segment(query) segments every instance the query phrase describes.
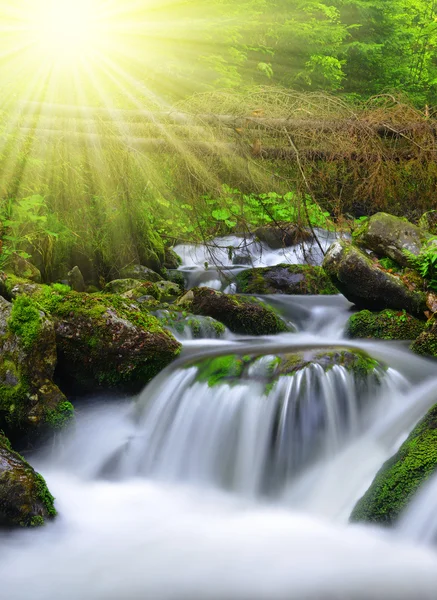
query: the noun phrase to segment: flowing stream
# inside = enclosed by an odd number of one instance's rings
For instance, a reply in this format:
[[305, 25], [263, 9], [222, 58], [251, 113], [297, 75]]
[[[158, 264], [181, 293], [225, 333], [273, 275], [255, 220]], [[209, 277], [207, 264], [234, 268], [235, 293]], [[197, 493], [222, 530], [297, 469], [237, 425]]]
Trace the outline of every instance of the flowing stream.
[[[392, 455], [427, 409], [437, 402], [437, 370], [435, 363], [413, 356], [404, 344], [348, 341], [341, 336], [351, 307], [343, 297], [302, 297], [276, 296], [268, 299], [296, 328], [298, 332], [258, 338], [235, 336], [225, 340], [209, 339], [186, 341], [181, 358], [150, 383], [138, 398], [118, 401], [100, 396], [79, 405], [76, 425], [30, 459], [56, 496], [59, 519], [42, 529], [5, 533], [0, 540], [0, 580], [5, 599], [12, 600], [174, 600], [286, 600], [435, 599], [437, 586], [437, 555], [426, 532], [432, 515], [417, 523], [437, 496], [437, 480], [429, 484], [412, 504], [399, 528], [392, 531], [348, 524], [348, 515], [385, 460]], [[265, 389], [267, 362], [274, 356], [334, 347], [361, 349], [386, 366], [360, 381], [341, 365], [327, 371], [316, 364]], [[212, 386], [198, 378], [198, 360], [228, 354], [259, 356], [237, 383]], [[191, 263], [183, 256], [192, 280], [200, 280], [205, 269], [200, 260]]]

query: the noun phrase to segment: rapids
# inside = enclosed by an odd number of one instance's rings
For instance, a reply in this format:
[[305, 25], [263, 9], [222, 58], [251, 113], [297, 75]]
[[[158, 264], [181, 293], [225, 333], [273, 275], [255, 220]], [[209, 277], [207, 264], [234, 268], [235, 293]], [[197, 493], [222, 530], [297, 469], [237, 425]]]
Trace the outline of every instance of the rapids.
[[[126, 400], [98, 396], [79, 403], [75, 425], [29, 459], [44, 476], [55, 498], [60, 517], [43, 529], [1, 533], [0, 546], [0, 581], [5, 600], [183, 600], [390, 600], [435, 599], [437, 586], [437, 554], [425, 534], [429, 519], [417, 524], [417, 506], [434, 504], [437, 480], [431, 483], [412, 504], [400, 527], [393, 531], [347, 524], [349, 513], [384, 461], [393, 454], [426, 410], [437, 402], [437, 370], [434, 363], [412, 355], [404, 344], [346, 341], [341, 336], [351, 307], [343, 297], [266, 297], [299, 332], [261, 338], [234, 336], [230, 339], [185, 341], [182, 357], [153, 380], [137, 398]], [[370, 376], [363, 388], [342, 366], [328, 371], [311, 367], [266, 393], [257, 370], [234, 386], [219, 385], [212, 388], [196, 380], [197, 360], [232, 353], [264, 356], [337, 346], [361, 349], [388, 366], [379, 386]], [[188, 262], [186, 249], [184, 270], [198, 283], [205, 272], [202, 258]], [[316, 452], [309, 452], [316, 431], [319, 441]], [[304, 408], [296, 418], [296, 397]], [[274, 444], [270, 434], [277, 427]]]

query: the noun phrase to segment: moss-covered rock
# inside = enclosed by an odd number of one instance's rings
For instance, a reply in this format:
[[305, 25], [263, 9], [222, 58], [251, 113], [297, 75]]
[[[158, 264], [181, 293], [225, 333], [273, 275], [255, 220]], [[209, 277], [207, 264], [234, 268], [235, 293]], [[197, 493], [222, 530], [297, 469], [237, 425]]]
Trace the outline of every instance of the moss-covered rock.
[[182, 264], [182, 260], [180, 256], [171, 248], [166, 248], [164, 252], [164, 261], [163, 266], [167, 269], [177, 269]]
[[0, 523], [11, 526], [33, 527], [44, 525], [46, 521], [56, 516], [53, 497], [50, 493], [42, 476], [35, 471], [19, 454], [13, 451], [7, 438], [0, 434]]
[[294, 223], [284, 222], [278, 222], [262, 226], [256, 229], [254, 233], [255, 237], [259, 240], [266, 243], [271, 249], [277, 249], [294, 246], [302, 243], [311, 241], [313, 239], [313, 235], [310, 230], [299, 226]]
[[72, 408], [60, 390], [52, 381], [57, 359], [55, 332], [53, 323], [40, 309], [30, 297], [20, 296], [11, 304], [0, 296], [0, 427], [13, 434], [27, 432], [43, 428], [57, 428], [73, 416]]
[[394, 523], [418, 489], [430, 476], [437, 468], [437, 405], [435, 405], [415, 428], [396, 454], [385, 463], [377, 474], [369, 489], [356, 505], [351, 515], [351, 521], [356, 521], [390, 525]]
[[411, 348], [416, 354], [433, 357], [437, 357], [437, 316], [435, 313], [432, 318], [426, 323], [423, 331], [412, 344]]
[[401, 218], [385, 213], [377, 213], [365, 221], [354, 233], [354, 240], [357, 244], [373, 251], [378, 255], [388, 257], [392, 259], [401, 265], [407, 266], [409, 262], [408, 258], [405, 254], [405, 250], [417, 256], [420, 252], [424, 238], [424, 234], [422, 230], [405, 219]]
[[181, 295], [182, 289], [176, 284], [170, 281], [163, 280], [158, 282], [155, 284], [159, 291], [161, 295], [161, 300], [164, 302], [169, 302], [176, 299]]
[[285, 323], [272, 308], [255, 298], [221, 293], [209, 288], [192, 288], [183, 299], [183, 308], [189, 312], [200, 315], [212, 317], [225, 325], [234, 333], [254, 335], [266, 335], [289, 331], [289, 327]]
[[142, 265], [132, 265], [122, 269], [120, 274], [123, 279], [131, 279], [143, 281], [148, 281], [154, 283], [163, 279], [158, 273], [147, 267]]
[[190, 314], [185, 311], [165, 310], [158, 310], [155, 314], [164, 328], [167, 329], [176, 335], [185, 335], [194, 339], [214, 339], [222, 338], [226, 331], [225, 325], [210, 317], [197, 316]]
[[367, 310], [361, 311], [351, 316], [346, 327], [346, 336], [352, 338], [392, 340], [413, 340], [421, 334], [425, 327], [426, 323], [410, 315], [404, 311], [395, 311], [388, 309], [378, 313], [373, 313]]
[[412, 285], [408, 285], [399, 277], [380, 268], [379, 263], [373, 261], [361, 250], [349, 242], [345, 241], [336, 241], [329, 249], [325, 257], [323, 264], [324, 269], [335, 287], [350, 301], [362, 309], [379, 310], [389, 308], [401, 310], [405, 309], [409, 313], [415, 316], [422, 316], [427, 309], [426, 304], [426, 295], [422, 292], [416, 291]]
[[16, 276], [37, 283], [41, 283], [42, 279], [41, 277], [41, 273], [35, 266], [25, 259], [16, 253], [11, 256], [9, 263], [9, 270]]
[[70, 288], [74, 291], [79, 292], [84, 292], [86, 288], [85, 282], [82, 274], [79, 267], [75, 266], [68, 274], [68, 284]]
[[116, 295], [108, 294], [86, 294], [54, 292], [51, 288], [46, 288], [33, 299], [50, 315], [54, 322], [58, 355], [58, 371], [66, 379], [85, 389], [93, 389], [98, 386], [134, 389], [139, 389], [160, 371], [178, 355], [181, 346], [169, 332], [164, 330], [158, 320], [140, 305]]
[[437, 235], [437, 210], [432, 210], [425, 213], [420, 219], [418, 225], [425, 233], [429, 233], [433, 235]]
[[181, 290], [181, 291], [185, 290], [186, 283], [184, 275], [182, 271], [177, 270], [173, 269], [170, 269], [166, 271], [165, 275], [167, 280], [178, 285]]
[[123, 295], [127, 298], [136, 300], [137, 299], [144, 296], [150, 296], [159, 301], [161, 300], [161, 292], [156, 283], [129, 278], [127, 279], [120, 279], [109, 282], [105, 287], [105, 292], [112, 294], [118, 294]]
[[237, 291], [242, 293], [261, 294], [293, 294], [300, 295], [337, 294], [338, 290], [334, 286], [329, 278], [321, 267], [308, 265], [292, 265], [282, 264], [280, 265], [263, 268], [255, 268], [242, 271], [236, 276]]

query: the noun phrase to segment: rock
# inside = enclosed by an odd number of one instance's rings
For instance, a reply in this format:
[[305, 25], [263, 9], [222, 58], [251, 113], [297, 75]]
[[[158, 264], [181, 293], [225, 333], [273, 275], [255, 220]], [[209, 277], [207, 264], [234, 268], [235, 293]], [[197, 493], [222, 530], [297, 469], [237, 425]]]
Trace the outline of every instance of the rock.
[[415, 428], [396, 454], [385, 463], [377, 474], [370, 487], [354, 508], [350, 520], [354, 522], [360, 522], [377, 523], [381, 525], [393, 525], [418, 489], [430, 476], [437, 468], [437, 405], [435, 405]]
[[134, 265], [122, 269], [121, 274], [122, 278], [127, 279], [134, 279], [142, 281], [148, 281], [154, 283], [163, 279], [160, 275], [151, 269], [145, 266], [139, 265]]
[[186, 283], [184, 275], [182, 271], [170, 269], [171, 270], [167, 270], [166, 275], [166, 279], [171, 282], [174, 283], [180, 287], [180, 288], [182, 292], [185, 288]]
[[403, 251], [407, 251], [417, 256], [420, 252], [425, 238], [422, 230], [406, 220], [386, 213], [377, 213], [364, 222], [354, 234], [354, 240], [357, 244], [373, 251], [380, 256], [385, 256], [390, 258], [403, 266], [408, 266], [409, 260]]
[[182, 264], [182, 260], [180, 256], [171, 248], [166, 248], [164, 252], [164, 261], [163, 266], [167, 269], [177, 269]]
[[338, 290], [334, 286], [321, 267], [306, 265], [292, 265], [283, 264], [275, 266], [262, 268], [249, 269], [239, 273], [236, 278], [237, 292], [257, 294], [295, 294], [299, 295], [318, 294], [338, 294]]
[[158, 310], [155, 314], [164, 328], [167, 329], [176, 335], [184, 335], [188, 338], [197, 339], [218, 339], [223, 337], [226, 331], [225, 326], [221, 323], [210, 317], [197, 316], [180, 311], [170, 310]]
[[248, 298], [236, 295], [225, 294], [208, 288], [193, 288], [179, 301], [189, 312], [200, 315], [212, 317], [225, 325], [234, 333], [254, 335], [265, 335], [288, 331], [289, 329], [283, 320], [278, 316], [274, 310], [262, 302], [254, 298]]
[[351, 302], [362, 308], [374, 310], [382, 310], [388, 308], [404, 310], [415, 316], [422, 316], [426, 308], [426, 297], [424, 293], [409, 289], [400, 278], [380, 269], [377, 263], [373, 262], [365, 253], [349, 242], [343, 241], [335, 241], [328, 250], [323, 263], [323, 267], [335, 287]]
[[151, 296], [157, 300], [161, 300], [161, 292], [155, 283], [128, 278], [130, 279], [120, 279], [109, 282], [105, 287], [104, 291], [111, 294], [123, 294], [127, 298], [134, 300], [146, 295]]
[[73, 407], [52, 380], [57, 360], [57, 356], [54, 325], [32, 300], [25, 296], [20, 296], [11, 304], [0, 296], [0, 428], [14, 434], [34, 431], [43, 427], [56, 429], [67, 423], [73, 417]]
[[72, 290], [80, 293], [85, 292], [85, 288], [86, 288], [85, 284], [84, 279], [80, 270], [76, 265], [68, 274], [68, 284]]
[[373, 313], [367, 310], [361, 311], [351, 316], [346, 327], [346, 336], [350, 338], [359, 339], [403, 340], [414, 340], [421, 334], [427, 324], [403, 311], [395, 311], [388, 309], [378, 313]]
[[437, 210], [432, 210], [425, 213], [420, 219], [418, 225], [425, 233], [429, 233], [433, 235], [437, 235]]
[[234, 265], [252, 265], [252, 258], [250, 254], [244, 254], [238, 253], [234, 255], [233, 254], [232, 263]]
[[54, 321], [58, 354], [58, 371], [61, 376], [83, 389], [94, 389], [99, 386], [121, 389], [140, 389], [179, 354], [181, 346], [168, 331], [163, 330], [158, 320], [142, 307], [135, 303], [117, 295], [105, 294], [79, 294], [74, 292], [60, 293], [52, 293], [38, 296], [37, 300], [51, 316]]
[[19, 454], [13, 451], [8, 440], [0, 433], [0, 523], [12, 526], [32, 527], [44, 525], [47, 520], [53, 519], [56, 515], [53, 497], [50, 493], [42, 476], [35, 471]]
[[178, 285], [169, 281], [160, 281], [155, 284], [159, 290], [161, 294], [161, 298], [163, 302], [173, 300], [180, 296], [182, 290]]
[[424, 329], [422, 332], [412, 344], [411, 349], [417, 354], [426, 356], [437, 357], [437, 315], [433, 315], [425, 325]]
[[303, 228], [293, 223], [281, 222], [262, 226], [255, 230], [254, 235], [261, 241], [266, 243], [270, 248], [275, 249], [292, 246], [306, 242], [311, 241], [313, 238], [311, 231]]
[[13, 274], [20, 278], [21, 278], [37, 283], [41, 283], [42, 279], [40, 271], [33, 265], [28, 261], [20, 256], [16, 253], [11, 255], [9, 266]]

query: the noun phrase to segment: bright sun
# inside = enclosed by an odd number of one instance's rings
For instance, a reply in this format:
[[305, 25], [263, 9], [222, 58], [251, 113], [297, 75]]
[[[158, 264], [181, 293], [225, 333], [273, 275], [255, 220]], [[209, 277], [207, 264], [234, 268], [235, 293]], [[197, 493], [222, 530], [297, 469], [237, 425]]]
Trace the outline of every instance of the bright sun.
[[46, 53], [47, 57], [57, 61], [71, 61], [86, 58], [90, 53], [101, 42], [102, 33], [95, 5], [92, 0], [40, 0], [37, 4], [35, 19], [35, 34], [37, 46]]

